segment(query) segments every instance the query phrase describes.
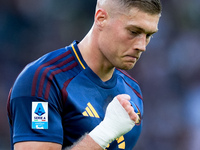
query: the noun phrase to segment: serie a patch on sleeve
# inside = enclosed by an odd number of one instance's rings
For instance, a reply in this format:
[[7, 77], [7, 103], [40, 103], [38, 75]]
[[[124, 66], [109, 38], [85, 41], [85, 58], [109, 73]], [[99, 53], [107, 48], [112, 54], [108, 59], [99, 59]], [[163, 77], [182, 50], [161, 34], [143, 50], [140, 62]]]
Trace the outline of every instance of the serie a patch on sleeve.
[[48, 129], [48, 102], [32, 102], [32, 129]]

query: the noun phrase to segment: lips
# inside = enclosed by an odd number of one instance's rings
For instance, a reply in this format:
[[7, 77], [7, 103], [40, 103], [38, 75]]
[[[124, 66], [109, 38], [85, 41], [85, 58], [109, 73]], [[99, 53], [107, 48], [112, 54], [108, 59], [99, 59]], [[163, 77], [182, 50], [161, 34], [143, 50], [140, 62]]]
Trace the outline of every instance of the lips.
[[132, 57], [137, 59], [138, 61], [139, 57], [140, 56], [132, 56]]
[[127, 57], [131, 57], [130, 58], [138, 60], [139, 58], [139, 56], [131, 55], [127, 55]]

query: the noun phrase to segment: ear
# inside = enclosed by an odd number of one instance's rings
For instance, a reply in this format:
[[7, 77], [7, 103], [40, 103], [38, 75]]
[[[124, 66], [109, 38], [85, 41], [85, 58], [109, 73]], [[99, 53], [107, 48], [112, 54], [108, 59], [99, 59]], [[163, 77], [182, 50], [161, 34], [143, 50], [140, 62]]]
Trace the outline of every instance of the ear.
[[97, 10], [95, 16], [95, 22], [97, 26], [102, 27], [104, 26], [108, 17], [108, 15], [106, 11], [103, 9], [101, 8]]

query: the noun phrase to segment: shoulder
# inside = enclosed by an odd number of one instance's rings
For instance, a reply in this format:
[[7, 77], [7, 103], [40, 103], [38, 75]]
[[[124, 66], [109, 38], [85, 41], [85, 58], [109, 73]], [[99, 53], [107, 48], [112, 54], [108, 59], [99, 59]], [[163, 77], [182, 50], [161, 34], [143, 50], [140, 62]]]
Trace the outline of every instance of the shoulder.
[[125, 71], [120, 69], [116, 68], [116, 74], [122, 78], [126, 85], [127, 84], [138, 96], [139, 97], [142, 99], [143, 99], [142, 96], [142, 91], [141, 90], [138, 82]]
[[116, 71], [118, 75], [123, 76], [121, 77], [128, 79], [126, 80], [130, 80], [130, 81], [135, 83], [136, 84], [140, 84], [136, 81], [138, 80], [136, 80], [127, 73], [126, 71], [116, 68]]
[[22, 71], [18, 76], [13, 86], [13, 88], [12, 97], [25, 96], [33, 96], [36, 91], [38, 90], [41, 85], [42, 84], [46, 84], [51, 79], [53, 80], [55, 75], [60, 72], [65, 71], [63, 69], [75, 63], [75, 59], [70, 49], [68, 48], [62, 48], [48, 53], [44, 55], [36, 60], [28, 64]]

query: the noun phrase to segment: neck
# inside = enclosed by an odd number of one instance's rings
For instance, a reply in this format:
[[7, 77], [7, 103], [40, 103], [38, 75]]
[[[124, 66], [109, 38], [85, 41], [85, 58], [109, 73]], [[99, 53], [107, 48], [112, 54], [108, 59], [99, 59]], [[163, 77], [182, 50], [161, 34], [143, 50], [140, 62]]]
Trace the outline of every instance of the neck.
[[78, 45], [78, 46], [83, 58], [87, 64], [93, 71], [93, 72], [97, 74], [102, 81], [108, 81], [112, 76], [115, 69], [114, 67], [109, 65], [108, 61], [106, 61], [98, 47], [96, 42], [97, 40], [95, 36], [92, 36], [91, 31], [85, 36], [85, 37]]
[[110, 69], [107, 70], [102, 67], [100, 67], [99, 71], [98, 69], [95, 71], [92, 69], [101, 79], [101, 80], [105, 82], [106, 81], [107, 81], [112, 78], [113, 72], [114, 72], [114, 68]]

